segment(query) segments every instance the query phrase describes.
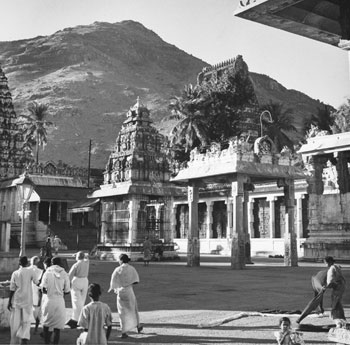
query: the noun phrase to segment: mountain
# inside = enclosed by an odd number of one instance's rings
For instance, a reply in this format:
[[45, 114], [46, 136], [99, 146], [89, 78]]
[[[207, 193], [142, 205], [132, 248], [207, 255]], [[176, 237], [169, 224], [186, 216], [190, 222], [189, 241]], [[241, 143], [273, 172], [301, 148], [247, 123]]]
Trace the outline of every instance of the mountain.
[[[34, 100], [49, 105], [49, 120], [55, 123], [55, 127], [49, 130], [48, 144], [40, 154], [40, 161], [61, 160], [71, 165], [88, 166], [88, 157], [89, 139], [92, 139], [92, 148], [91, 167], [104, 168], [128, 109], [136, 102], [137, 96], [149, 109], [156, 126], [164, 133], [169, 129], [169, 124], [161, 121], [168, 114], [167, 107], [170, 97], [178, 94], [185, 84], [194, 83], [199, 72], [208, 64], [168, 43], [164, 42], [157, 34], [135, 21], [124, 21], [119, 23], [96, 22], [90, 25], [64, 29], [49, 36], [41, 36], [30, 39], [0, 43], [0, 61], [8, 79], [17, 116], [28, 113], [26, 109], [29, 103]], [[269, 77], [255, 73], [251, 73], [258, 99], [261, 104], [267, 103], [270, 99], [282, 102], [287, 106], [295, 110], [296, 121], [301, 129], [304, 117], [310, 118], [322, 104], [297, 91], [287, 89]]]

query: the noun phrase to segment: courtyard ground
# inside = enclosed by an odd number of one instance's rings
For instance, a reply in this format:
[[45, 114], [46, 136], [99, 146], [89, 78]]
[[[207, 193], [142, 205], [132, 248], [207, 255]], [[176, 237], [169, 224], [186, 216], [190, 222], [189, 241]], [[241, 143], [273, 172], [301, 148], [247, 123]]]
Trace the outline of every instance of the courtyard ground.
[[[127, 339], [120, 339], [119, 319], [116, 308], [115, 295], [107, 293], [111, 274], [118, 263], [103, 261], [91, 260], [89, 280], [100, 284], [104, 290], [101, 300], [109, 304], [112, 310], [114, 323], [109, 344], [151, 344], [155, 345], [188, 344], [276, 344], [273, 333], [278, 327], [279, 316], [252, 316], [225, 323], [215, 327], [199, 328], [198, 325], [228, 318], [243, 312], [254, 312], [266, 310], [294, 311], [303, 309], [313, 296], [310, 279], [311, 275], [325, 268], [324, 264], [299, 262], [299, 267], [283, 267], [283, 259], [267, 258], [253, 258], [254, 265], [247, 265], [245, 270], [231, 270], [229, 257], [209, 255], [201, 257], [201, 266], [194, 268], [186, 267], [186, 256], [181, 256], [181, 261], [152, 262], [147, 268], [140, 262], [132, 262], [140, 276], [140, 283], [134, 287], [139, 306], [141, 321], [144, 326], [143, 334], [131, 333]], [[334, 344], [327, 340], [327, 332], [304, 332], [305, 344]], [[74, 344], [80, 331], [67, 328], [62, 331], [60, 344]], [[332, 321], [327, 317], [309, 316], [301, 324], [324, 326], [331, 325]], [[350, 294], [347, 290], [345, 294], [344, 301], [347, 317], [350, 318]], [[9, 344], [9, 332], [0, 332], [0, 344]], [[33, 334], [29, 344], [43, 344], [43, 339], [37, 334]], [[343, 268], [345, 277], [350, 283], [350, 265], [344, 263]], [[67, 311], [67, 319], [69, 319], [71, 310], [70, 296], [65, 296]], [[325, 307], [329, 316], [330, 293], [325, 294]], [[71, 253], [63, 253], [70, 265], [75, 261]], [[298, 316], [290, 315], [294, 327], [298, 325], [294, 322]]]

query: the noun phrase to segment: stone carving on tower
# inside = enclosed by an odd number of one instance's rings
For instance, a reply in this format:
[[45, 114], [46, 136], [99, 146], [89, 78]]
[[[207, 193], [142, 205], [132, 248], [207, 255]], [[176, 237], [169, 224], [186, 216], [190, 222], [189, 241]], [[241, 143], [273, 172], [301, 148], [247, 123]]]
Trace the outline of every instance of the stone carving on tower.
[[11, 93], [8, 86], [8, 80], [0, 66], [0, 180], [18, 175], [22, 173], [25, 166], [26, 158], [25, 152], [23, 150], [23, 137], [18, 126], [16, 113], [13, 106]]
[[164, 147], [165, 139], [152, 124], [150, 117], [150, 111], [137, 99], [136, 104], [130, 108], [127, 114], [127, 118], [124, 122], [117, 138], [114, 149], [109, 158], [104, 175], [104, 184], [110, 184], [127, 181], [147, 181], [153, 184], [157, 183], [168, 182], [170, 177], [169, 165], [164, 152]]

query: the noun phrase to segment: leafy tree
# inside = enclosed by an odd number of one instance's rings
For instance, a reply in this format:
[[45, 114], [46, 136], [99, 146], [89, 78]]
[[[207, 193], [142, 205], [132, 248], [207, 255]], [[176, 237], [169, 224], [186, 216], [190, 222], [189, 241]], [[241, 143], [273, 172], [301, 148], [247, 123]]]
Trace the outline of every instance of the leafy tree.
[[310, 129], [311, 125], [316, 126], [321, 130], [331, 131], [331, 127], [333, 124], [332, 111], [332, 107], [328, 105], [324, 105], [322, 108], [318, 108], [318, 110], [317, 115], [313, 115], [308, 123], [304, 124], [306, 129]]
[[332, 113], [332, 117], [333, 123], [331, 127], [332, 131], [333, 134], [340, 133], [350, 131], [350, 98], [348, 98], [346, 103], [342, 104], [339, 108], [339, 109]]
[[208, 122], [210, 130], [209, 140], [218, 142], [226, 140], [234, 136], [240, 135], [241, 127], [239, 126], [242, 120], [242, 108], [250, 104], [253, 105], [256, 100], [254, 89], [249, 77], [248, 68], [243, 68], [236, 70], [226, 70], [218, 79], [212, 78], [207, 81], [203, 82], [200, 86], [203, 94], [210, 106], [206, 107], [205, 112], [208, 118]]
[[294, 125], [292, 116], [293, 112], [291, 108], [284, 109], [282, 103], [274, 102], [271, 99], [268, 104], [262, 106], [261, 111], [266, 110], [270, 112], [272, 118], [272, 122], [268, 122], [263, 116], [262, 121], [264, 127], [264, 131], [271, 139], [275, 143], [276, 149], [280, 152], [285, 145], [292, 150], [294, 150], [294, 144], [291, 138], [289, 133], [298, 131]]
[[39, 146], [44, 147], [47, 143], [47, 128], [53, 125], [53, 123], [44, 119], [48, 114], [48, 106], [35, 101], [30, 103], [28, 107], [29, 115], [21, 115], [19, 119], [23, 129], [24, 141], [24, 146], [28, 146], [33, 150], [34, 145], [36, 148], [36, 164], [40, 163], [39, 162]]

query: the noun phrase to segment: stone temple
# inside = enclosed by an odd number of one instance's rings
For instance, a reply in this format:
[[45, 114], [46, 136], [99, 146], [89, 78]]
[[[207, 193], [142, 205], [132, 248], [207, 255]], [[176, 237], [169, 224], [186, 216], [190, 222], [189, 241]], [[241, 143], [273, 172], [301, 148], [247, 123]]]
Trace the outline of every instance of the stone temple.
[[150, 117], [150, 112], [138, 99], [136, 104], [130, 108], [116, 141], [114, 149], [108, 160], [104, 174], [104, 183], [98, 190], [94, 191], [90, 197], [100, 199], [101, 205], [101, 226], [98, 249], [99, 255], [106, 257], [116, 257], [121, 253], [127, 253], [134, 259], [139, 256], [145, 236], [149, 236], [153, 243], [162, 247], [164, 256], [174, 255], [171, 228], [171, 213], [174, 196], [182, 194], [182, 189], [173, 185], [169, 182], [170, 178], [170, 170], [165, 151], [165, 139], [153, 126]]

